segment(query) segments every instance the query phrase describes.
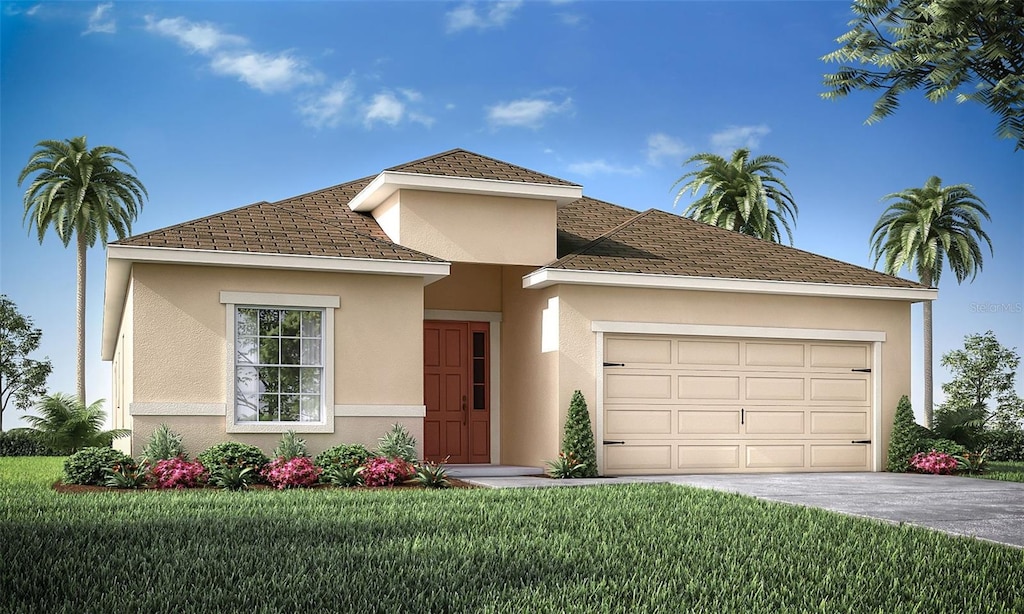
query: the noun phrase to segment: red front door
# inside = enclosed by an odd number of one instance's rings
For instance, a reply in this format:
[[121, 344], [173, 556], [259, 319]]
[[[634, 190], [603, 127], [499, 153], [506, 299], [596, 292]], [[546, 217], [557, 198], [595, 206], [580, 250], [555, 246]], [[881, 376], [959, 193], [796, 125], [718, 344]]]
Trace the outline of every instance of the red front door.
[[465, 463], [490, 463], [489, 382], [489, 327], [488, 323], [444, 321], [425, 321], [424, 327], [424, 402], [427, 408], [424, 424], [424, 457], [431, 462]]

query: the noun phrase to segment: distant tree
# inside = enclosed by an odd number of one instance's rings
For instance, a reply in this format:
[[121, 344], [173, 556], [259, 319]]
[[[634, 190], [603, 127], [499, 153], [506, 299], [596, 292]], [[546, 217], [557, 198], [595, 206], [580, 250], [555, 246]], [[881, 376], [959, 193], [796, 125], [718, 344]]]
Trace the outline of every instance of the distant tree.
[[[895, 275], [904, 267], [916, 270], [921, 284], [937, 288], [944, 266], [949, 266], [960, 284], [969, 277], [973, 279], [982, 268], [983, 260], [979, 241], [984, 240], [992, 253], [992, 243], [981, 227], [981, 219], [991, 219], [982, 202], [967, 184], [942, 186], [940, 178], [932, 176], [922, 188], [912, 188], [884, 196], [882, 201], [893, 200], [873, 229], [871, 239], [875, 266], [884, 258], [884, 272]], [[933, 306], [929, 300], [923, 303], [924, 347], [924, 404], [925, 426], [931, 429], [933, 413]]]
[[130, 435], [130, 430], [125, 429], [103, 430], [107, 414], [102, 408], [104, 401], [100, 400], [87, 406], [71, 395], [56, 393], [44, 397], [34, 406], [39, 415], [27, 415], [23, 417], [37, 433], [41, 442], [50, 448], [61, 453], [72, 453], [84, 447], [97, 447], [110, 446], [113, 440]]
[[673, 188], [682, 184], [674, 201], [674, 207], [688, 191], [694, 197], [704, 189], [704, 194], [692, 202], [683, 213], [686, 217], [776, 243], [781, 242], [780, 227], [784, 229], [791, 245], [792, 235], [789, 219], [795, 224], [798, 209], [788, 188], [778, 175], [785, 175], [785, 161], [766, 154], [750, 160], [750, 149], [740, 148], [733, 153], [730, 161], [713, 153], [698, 153], [684, 162], [684, 167], [696, 162], [699, 168], [685, 174], [673, 184]]
[[38, 361], [27, 356], [38, 349], [42, 333], [41, 329], [34, 327], [32, 319], [19, 313], [15, 304], [5, 295], [0, 295], [0, 432], [2, 432], [2, 416], [12, 399], [16, 408], [27, 409], [32, 405], [34, 399], [44, 394], [46, 381], [53, 369], [48, 357]]
[[126, 154], [114, 147], [102, 146], [88, 149], [85, 135], [64, 141], [46, 140], [40, 142], [19, 176], [18, 185], [34, 174], [23, 199], [24, 207], [23, 222], [30, 219], [30, 226], [36, 230], [40, 244], [51, 225], [66, 248], [75, 236], [77, 248], [77, 360], [76, 385], [79, 402], [85, 404], [85, 319], [86, 249], [94, 245], [98, 237], [104, 247], [108, 239], [108, 229], [112, 229], [119, 240], [129, 235], [147, 194], [145, 187], [135, 175], [120, 169], [119, 164], [135, 171]]
[[[882, 91], [866, 123], [874, 123], [890, 115], [898, 108], [900, 95], [922, 87], [929, 101], [938, 102], [955, 93], [958, 103], [970, 100], [982, 103], [1000, 118], [996, 132], [999, 137], [1016, 140], [1015, 150], [1024, 150], [1024, 4], [1019, 0], [854, 0], [852, 8], [856, 18], [848, 23], [853, 28], [836, 40], [842, 47], [822, 57], [825, 62], [844, 63], [837, 72], [823, 76], [827, 91], [821, 95], [827, 99], [842, 98], [854, 90]], [[861, 66], [848, 66], [847, 61]]]
[[[980, 442], [987, 428], [1020, 428], [1024, 415], [1024, 403], [1015, 390], [1016, 370], [1020, 363], [1020, 355], [1013, 349], [1002, 346], [991, 330], [983, 334], [966, 335], [963, 349], [953, 350], [943, 355], [941, 364], [949, 369], [953, 376], [952, 380], [941, 385], [947, 400], [936, 410], [936, 431], [946, 437], [970, 446], [952, 435], [952, 430], [957, 429], [968, 433]], [[950, 433], [941, 432], [946, 424]]]

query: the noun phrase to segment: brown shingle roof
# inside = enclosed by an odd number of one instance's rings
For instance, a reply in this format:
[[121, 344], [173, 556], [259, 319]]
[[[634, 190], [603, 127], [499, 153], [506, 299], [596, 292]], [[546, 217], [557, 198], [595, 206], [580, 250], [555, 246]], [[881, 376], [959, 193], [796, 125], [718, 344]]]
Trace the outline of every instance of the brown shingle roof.
[[651, 208], [545, 268], [553, 269], [616, 272], [752, 280], [797, 282], [901, 288], [924, 288], [917, 283], [794, 248], [758, 239]]
[[373, 178], [359, 180], [273, 203], [262, 202], [131, 237], [113, 244], [119, 245], [259, 253], [320, 256], [430, 262], [441, 259], [392, 243], [370, 215], [353, 212], [345, 204]]
[[584, 196], [557, 211], [557, 257], [563, 257], [581, 248], [590, 242], [638, 215], [637, 211]]
[[420, 174], [494, 180], [551, 185], [574, 186], [579, 185], [568, 181], [462, 149], [455, 149], [386, 169], [384, 170]]

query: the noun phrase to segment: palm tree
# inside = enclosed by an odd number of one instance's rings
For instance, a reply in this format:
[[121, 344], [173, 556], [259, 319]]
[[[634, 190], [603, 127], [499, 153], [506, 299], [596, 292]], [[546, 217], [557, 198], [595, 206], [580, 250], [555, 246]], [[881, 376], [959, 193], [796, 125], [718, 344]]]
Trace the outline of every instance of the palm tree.
[[99, 400], [88, 406], [70, 395], [57, 393], [42, 398], [35, 407], [40, 416], [28, 415], [23, 417], [38, 435], [41, 442], [53, 450], [62, 453], [72, 453], [83, 447], [96, 446], [110, 446], [113, 439], [130, 435], [130, 430], [124, 429], [102, 430], [106, 419], [106, 412], [102, 410], [103, 400]]
[[87, 147], [86, 136], [61, 141], [49, 140], [40, 141], [18, 179], [19, 186], [31, 175], [36, 174], [25, 193], [23, 222], [31, 218], [31, 227], [36, 228], [40, 245], [51, 224], [66, 248], [74, 235], [77, 240], [77, 394], [80, 402], [85, 404], [85, 318], [86, 250], [94, 245], [98, 237], [105, 247], [108, 237], [108, 228], [112, 229], [119, 240], [130, 234], [132, 225], [143, 205], [143, 197], [149, 194], [136, 176], [119, 168], [122, 164], [134, 172], [135, 168], [121, 150], [109, 146]]
[[[991, 220], [982, 201], [971, 191], [973, 187], [965, 183], [942, 187], [941, 178], [933, 176], [920, 188], [911, 188], [884, 196], [882, 201], [895, 200], [882, 215], [872, 231], [871, 240], [875, 266], [884, 257], [884, 272], [895, 276], [903, 267], [915, 269], [922, 284], [937, 288], [944, 265], [948, 265], [961, 284], [968, 277], [974, 279], [984, 263], [978, 239], [985, 240], [992, 255], [992, 242], [981, 227], [981, 219]], [[931, 428], [933, 415], [933, 387], [932, 366], [933, 360], [932, 303], [926, 300], [923, 305], [924, 337], [924, 409], [926, 426]]]
[[777, 175], [785, 175], [785, 162], [776, 156], [764, 155], [749, 160], [750, 149], [740, 148], [733, 153], [730, 161], [713, 153], [702, 153], [690, 157], [684, 164], [698, 163], [701, 167], [682, 176], [672, 187], [683, 184], [673, 202], [674, 207], [688, 190], [693, 197], [704, 188], [705, 193], [688, 206], [683, 215], [698, 221], [718, 226], [777, 243], [781, 242], [780, 226], [784, 229], [791, 245], [793, 237], [788, 219], [795, 222], [798, 211], [789, 189]]

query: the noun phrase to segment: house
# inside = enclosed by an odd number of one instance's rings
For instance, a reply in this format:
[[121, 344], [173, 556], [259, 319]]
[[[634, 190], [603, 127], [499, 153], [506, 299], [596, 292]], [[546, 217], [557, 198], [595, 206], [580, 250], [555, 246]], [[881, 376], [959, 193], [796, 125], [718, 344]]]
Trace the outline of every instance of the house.
[[574, 183], [463, 150], [453, 150], [383, 170], [379, 174], [277, 202], [261, 202], [117, 241], [108, 246], [102, 348], [103, 359], [113, 362], [113, 426], [133, 429], [130, 452], [137, 454], [160, 422], [180, 433], [192, 454], [228, 438], [257, 444], [269, 452], [288, 428], [302, 434], [313, 454], [340, 442], [372, 444], [395, 422], [414, 433], [427, 460], [537, 466], [556, 456], [571, 394], [579, 388], [588, 401], [597, 441], [600, 470], [604, 475], [681, 473], [880, 470], [897, 401], [910, 391], [911, 303], [936, 299], [936, 291], [900, 278], [707, 225], [654, 209], [642, 213], [588, 197]]

